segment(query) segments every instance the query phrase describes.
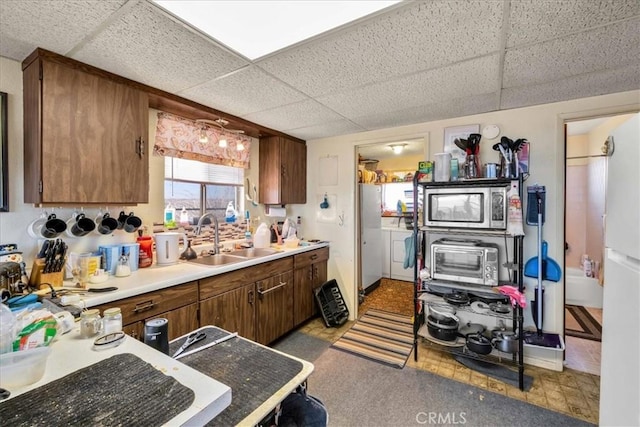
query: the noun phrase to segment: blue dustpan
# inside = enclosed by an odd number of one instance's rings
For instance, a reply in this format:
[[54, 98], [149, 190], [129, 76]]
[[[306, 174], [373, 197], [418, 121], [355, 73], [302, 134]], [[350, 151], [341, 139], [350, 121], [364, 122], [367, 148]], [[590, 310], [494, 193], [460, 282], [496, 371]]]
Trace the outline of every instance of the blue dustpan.
[[[555, 260], [547, 257], [548, 243], [545, 241], [542, 242], [542, 280], [547, 280], [555, 282], [560, 281], [561, 275], [561, 268]], [[532, 257], [525, 263], [524, 276], [536, 278], [538, 277], [538, 257]]]

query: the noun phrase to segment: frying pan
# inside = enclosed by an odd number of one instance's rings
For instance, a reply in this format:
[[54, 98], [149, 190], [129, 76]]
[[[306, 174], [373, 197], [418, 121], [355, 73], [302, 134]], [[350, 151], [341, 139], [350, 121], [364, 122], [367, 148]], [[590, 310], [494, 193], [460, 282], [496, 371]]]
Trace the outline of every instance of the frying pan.
[[[542, 243], [542, 280], [549, 280], [557, 283], [561, 277], [561, 269], [558, 263], [551, 258], [547, 258], [548, 244], [545, 240]], [[538, 257], [532, 257], [525, 263], [524, 275], [528, 277], [538, 278]]]

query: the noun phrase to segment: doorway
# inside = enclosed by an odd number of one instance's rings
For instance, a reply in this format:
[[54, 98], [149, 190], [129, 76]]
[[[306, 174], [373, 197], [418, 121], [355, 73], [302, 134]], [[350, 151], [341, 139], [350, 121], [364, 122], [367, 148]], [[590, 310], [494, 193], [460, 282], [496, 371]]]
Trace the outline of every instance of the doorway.
[[602, 309], [604, 278], [603, 270], [605, 239], [604, 220], [605, 216], [608, 156], [611, 149], [608, 139], [609, 133], [619, 125], [628, 119], [632, 115], [619, 115], [567, 122], [565, 141], [565, 257], [564, 261], [565, 311], [565, 367], [600, 376], [601, 353]]
[[379, 286], [383, 281], [387, 282], [396, 276], [398, 280], [413, 282], [413, 269], [403, 269], [404, 253], [405, 245], [394, 244], [393, 238], [401, 238], [400, 233], [405, 233], [407, 238], [413, 231], [407, 228], [405, 218], [413, 217], [413, 176], [418, 166], [418, 162], [427, 159], [427, 137], [421, 137], [362, 145], [356, 147], [358, 185], [356, 194], [357, 218], [356, 234], [358, 255], [357, 260], [357, 281], [359, 302], [363, 303], [367, 299], [376, 298], [375, 294]]

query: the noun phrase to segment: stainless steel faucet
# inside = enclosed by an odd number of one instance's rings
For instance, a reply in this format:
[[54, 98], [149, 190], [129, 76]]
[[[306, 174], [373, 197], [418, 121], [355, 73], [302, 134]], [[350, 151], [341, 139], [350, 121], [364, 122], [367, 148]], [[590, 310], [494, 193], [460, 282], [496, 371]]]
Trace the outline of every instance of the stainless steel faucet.
[[214, 223], [214, 251], [213, 249], [214, 254], [220, 253], [219, 230], [219, 224], [218, 220], [214, 215], [214, 213], [205, 213], [199, 220], [195, 228], [195, 235], [200, 235], [203, 223], [206, 218], [212, 219]]

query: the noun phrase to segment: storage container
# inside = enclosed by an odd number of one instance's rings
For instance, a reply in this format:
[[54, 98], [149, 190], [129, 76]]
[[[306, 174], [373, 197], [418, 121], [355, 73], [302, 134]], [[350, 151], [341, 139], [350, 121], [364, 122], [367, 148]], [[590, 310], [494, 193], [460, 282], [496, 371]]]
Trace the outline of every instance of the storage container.
[[7, 353], [0, 355], [0, 387], [8, 389], [19, 387], [31, 384], [40, 380], [44, 374], [46, 366], [47, 359], [51, 351], [51, 347], [37, 347], [37, 348]]

